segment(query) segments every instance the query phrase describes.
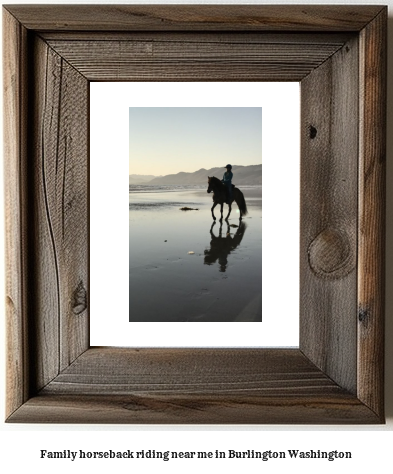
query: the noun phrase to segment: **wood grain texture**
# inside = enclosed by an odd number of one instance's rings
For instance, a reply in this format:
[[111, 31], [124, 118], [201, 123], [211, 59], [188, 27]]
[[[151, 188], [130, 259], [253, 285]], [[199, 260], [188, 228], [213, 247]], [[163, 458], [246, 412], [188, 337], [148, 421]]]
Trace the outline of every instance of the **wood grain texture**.
[[241, 349], [232, 350], [224, 349], [134, 349], [92, 348], [81, 356], [40, 392], [43, 394], [57, 393], [64, 394], [78, 393], [83, 395], [92, 393], [124, 395], [128, 393], [162, 394], [179, 393], [183, 395], [192, 394], [214, 395], [216, 391], [233, 395], [239, 392], [277, 396], [284, 388], [291, 396], [300, 395], [311, 395], [315, 389], [323, 390], [342, 391], [334, 382], [317, 369], [297, 350], [263, 350]]
[[91, 7], [84, 5], [53, 5], [49, 8], [44, 5], [4, 5], [7, 9], [21, 21], [26, 27], [37, 31], [54, 30], [62, 30], [119, 31], [123, 30], [168, 31], [303, 31], [359, 31], [380, 12], [383, 7], [377, 6], [342, 5], [338, 8], [334, 5], [206, 5], [103, 5]]
[[358, 289], [358, 372], [359, 398], [372, 409], [383, 416], [384, 304], [385, 287], [384, 282], [385, 242], [385, 190], [386, 156], [386, 63], [387, 42], [385, 25], [387, 20], [387, 11], [385, 10], [377, 17], [375, 21], [362, 31], [360, 38], [361, 58], [360, 73], [360, 146], [359, 181], [359, 251], [358, 264], [359, 268]]
[[[29, 108], [27, 116], [29, 122], [28, 149], [24, 158], [29, 176], [29, 203], [28, 266], [30, 312], [35, 316], [29, 320], [30, 341], [29, 358], [35, 362], [31, 365], [30, 376], [31, 391], [37, 391], [45, 385], [88, 347], [88, 328], [87, 305], [80, 306], [78, 293], [80, 285], [86, 289], [88, 285], [88, 197], [86, 192], [88, 187], [87, 106], [88, 89], [85, 80], [41, 40], [36, 37], [30, 43], [30, 72], [33, 78], [29, 87]], [[77, 314], [73, 309], [78, 306]], [[80, 161], [80, 156], [87, 157]]]
[[358, 401], [356, 397], [341, 388], [319, 370], [298, 350], [229, 350], [145, 349], [139, 350], [125, 349], [93, 348], [86, 352], [52, 382], [20, 409], [9, 421], [93, 423], [185, 423], [245, 423], [280, 423], [284, 418], [294, 423], [375, 423], [378, 419]]
[[302, 139], [301, 162], [301, 278], [300, 295], [301, 303], [300, 348], [319, 368], [352, 393], [356, 394], [356, 328], [357, 284], [356, 259], [357, 231], [358, 118], [358, 51], [357, 42], [351, 40], [336, 54], [308, 76], [301, 84], [302, 109], [301, 128]]
[[93, 37], [95, 42], [111, 41], [132, 42], [136, 41], [143, 42], [179, 42], [203, 44], [208, 43], [249, 44], [283, 44], [326, 44], [341, 46], [345, 43], [352, 37], [357, 37], [358, 33], [354, 32], [304, 32], [300, 31], [296, 32], [286, 32], [284, 36], [281, 32], [264, 32], [240, 31], [235, 34], [229, 30], [227, 31], [153, 31], [115, 31], [99, 31], [95, 30], [93, 36], [91, 31], [62, 30], [40, 31], [38, 35], [45, 41], [49, 43], [53, 41], [71, 41], [75, 42], [82, 41], [92, 41]]
[[237, 394], [233, 397], [216, 395], [212, 397], [202, 395], [184, 398], [179, 395], [150, 397], [146, 396], [91, 395], [86, 396], [76, 395], [48, 395], [32, 397], [7, 421], [15, 423], [81, 423], [104, 424], [255, 424], [277, 424], [288, 423], [301, 425], [306, 424], [374, 424], [379, 422], [378, 418], [352, 395], [336, 395], [330, 392], [311, 398], [307, 397], [281, 398], [274, 397], [248, 396]]
[[256, 81], [269, 81], [284, 80], [299, 81], [339, 49], [343, 44], [317, 41], [313, 42], [313, 35], [294, 44], [269, 42], [265, 35], [260, 35], [260, 42], [233, 42], [228, 38], [226, 42], [218, 37], [210, 39], [210, 42], [197, 42], [198, 34], [179, 41], [142, 41], [138, 40], [114, 41], [108, 37], [106, 41], [79, 41], [49, 40], [49, 44], [55, 50], [69, 63], [89, 80], [98, 81], [154, 81], [158, 80], [179, 81], [237, 81], [241, 80]]
[[29, 367], [27, 355], [27, 303], [25, 290], [26, 286], [25, 222], [26, 216], [25, 202], [26, 182], [26, 169], [24, 160], [26, 131], [24, 117], [26, 113], [26, 96], [22, 85], [26, 79], [26, 58], [25, 54], [27, 41], [27, 32], [8, 12], [3, 12], [3, 63], [4, 107], [3, 113], [4, 121], [4, 182], [8, 184], [5, 188], [5, 242], [7, 250], [5, 258], [6, 286], [5, 290], [6, 306], [7, 349], [6, 368], [7, 380], [6, 409], [7, 413], [11, 413], [27, 400], [29, 395], [28, 372]]
[[88, 269], [88, 88], [86, 80], [40, 39], [36, 38], [34, 45], [34, 73], [36, 84], [32, 101], [34, 130], [32, 148], [34, 152], [31, 163], [33, 179], [35, 208], [34, 213], [34, 293], [36, 349], [35, 381], [37, 389], [45, 385], [67, 366], [88, 347], [88, 314], [87, 307]]

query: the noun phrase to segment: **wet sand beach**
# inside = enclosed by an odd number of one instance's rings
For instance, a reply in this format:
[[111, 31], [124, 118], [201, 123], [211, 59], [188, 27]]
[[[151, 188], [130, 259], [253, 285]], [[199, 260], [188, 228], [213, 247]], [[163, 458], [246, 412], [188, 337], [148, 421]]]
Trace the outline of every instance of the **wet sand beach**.
[[[207, 193], [206, 188], [168, 189], [148, 189], [149, 192], [129, 192], [129, 320], [133, 322], [163, 322], [198, 321], [203, 322], [262, 321], [262, 232], [261, 187], [239, 187], [245, 197], [249, 213], [240, 223], [237, 205], [234, 203], [229, 221], [220, 222], [220, 205], [214, 211], [217, 219], [214, 223], [211, 215], [212, 195]], [[199, 210], [181, 211], [182, 206]], [[228, 211], [228, 206], [224, 205], [224, 219]]]

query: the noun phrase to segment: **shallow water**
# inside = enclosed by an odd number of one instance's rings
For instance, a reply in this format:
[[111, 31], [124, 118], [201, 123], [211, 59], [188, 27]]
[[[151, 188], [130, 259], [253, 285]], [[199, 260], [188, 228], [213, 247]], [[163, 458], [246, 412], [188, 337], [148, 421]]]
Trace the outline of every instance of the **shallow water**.
[[[219, 206], [215, 207], [216, 223], [211, 216], [212, 197], [203, 189], [193, 187], [187, 189], [177, 189], [173, 188], [133, 192], [129, 192], [129, 287], [130, 321], [138, 322], [169, 321], [175, 322], [182, 321], [262, 321], [261, 301], [262, 269], [262, 234], [261, 187], [242, 188], [250, 213], [240, 222], [236, 203], [228, 222], [219, 222]], [[181, 211], [180, 207], [190, 207], [198, 210]], [[225, 204], [224, 213], [225, 218], [228, 208]]]

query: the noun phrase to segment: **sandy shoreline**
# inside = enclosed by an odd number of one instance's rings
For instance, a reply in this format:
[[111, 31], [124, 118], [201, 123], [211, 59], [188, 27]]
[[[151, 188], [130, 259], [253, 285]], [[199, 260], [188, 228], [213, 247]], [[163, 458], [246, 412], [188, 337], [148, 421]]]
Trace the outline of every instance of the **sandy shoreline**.
[[[129, 289], [130, 321], [148, 322], [161, 321], [261, 321], [262, 310], [261, 295], [262, 276], [261, 271], [262, 247], [261, 222], [261, 188], [244, 188], [244, 193], [250, 214], [240, 223], [236, 204], [228, 222], [219, 223], [219, 207], [214, 211], [218, 221], [213, 221], [210, 211], [212, 200], [205, 190], [193, 190], [155, 193], [130, 194], [129, 219]], [[198, 211], [179, 211], [182, 206], [198, 208]], [[224, 218], [228, 207], [224, 206]]]

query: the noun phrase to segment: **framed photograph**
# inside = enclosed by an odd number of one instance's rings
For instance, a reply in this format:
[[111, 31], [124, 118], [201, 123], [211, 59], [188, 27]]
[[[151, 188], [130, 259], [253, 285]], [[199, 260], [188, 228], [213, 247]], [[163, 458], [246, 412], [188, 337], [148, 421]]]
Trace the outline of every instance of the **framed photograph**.
[[[262, 322], [262, 191], [262, 109], [258, 107], [242, 107], [186, 106], [184, 102], [182, 106], [156, 107], [129, 107], [130, 158], [129, 164], [134, 182], [129, 185], [129, 323], [199, 322], [204, 323]], [[250, 219], [251, 206], [259, 210], [254, 215], [260, 219]], [[172, 97], [176, 97], [176, 83], [174, 83]], [[149, 181], [140, 181], [140, 176], [147, 176]], [[181, 326], [189, 332], [190, 324]], [[210, 328], [204, 324], [204, 332]]]
[[[289, 424], [384, 424], [383, 373], [384, 347], [384, 251], [386, 68], [386, 6], [347, 6], [133, 5], [11, 5], [3, 7], [4, 55], [4, 150], [6, 186], [7, 421], [15, 423]], [[91, 310], [100, 306], [91, 284], [93, 262], [89, 255], [92, 236], [90, 232], [93, 144], [90, 138], [90, 91], [95, 82], [164, 83], [242, 83], [244, 87], [270, 82], [297, 82], [300, 88], [299, 281], [291, 310], [299, 322], [299, 347], [214, 347], [150, 347], [145, 344], [123, 347], [91, 345], [90, 331]], [[105, 285], [98, 298], [114, 303], [106, 309], [108, 319], [115, 317], [119, 292]], [[276, 303], [277, 315], [288, 294], [288, 285], [281, 283]], [[283, 250], [292, 233], [284, 229], [279, 236]], [[277, 257], [276, 274], [286, 274], [285, 264]], [[288, 132], [279, 120], [276, 125], [284, 142]], [[102, 271], [102, 279], [116, 281], [117, 275]], [[104, 252], [117, 245], [115, 233]], [[280, 174], [271, 178], [280, 183]]]
[[[166, 347], [299, 347], [299, 318], [291, 309], [298, 304], [299, 252], [300, 90], [298, 82], [180, 82], [95, 82], [90, 85], [90, 315], [90, 344], [95, 346]], [[236, 201], [227, 220], [228, 206], [224, 203], [222, 220], [219, 204], [213, 209], [215, 220], [212, 215], [212, 193], [207, 193], [209, 176], [223, 177], [225, 170], [221, 164], [233, 163], [233, 182], [243, 195], [248, 213], [241, 218]], [[278, 308], [275, 303], [280, 296], [281, 284], [287, 287], [287, 297]], [[281, 140], [277, 123], [287, 130], [286, 141]], [[128, 223], [126, 217], [126, 192], [129, 187]], [[117, 278], [103, 278], [102, 269]], [[101, 298], [105, 294], [117, 294], [119, 298]], [[280, 175], [280, 185], [269, 177]], [[198, 322], [192, 329], [185, 322]], [[285, 265], [285, 275], [276, 271]], [[261, 198], [264, 204], [262, 221]], [[155, 177], [151, 173], [161, 174], [165, 176]], [[109, 248], [107, 242], [117, 242]]]

